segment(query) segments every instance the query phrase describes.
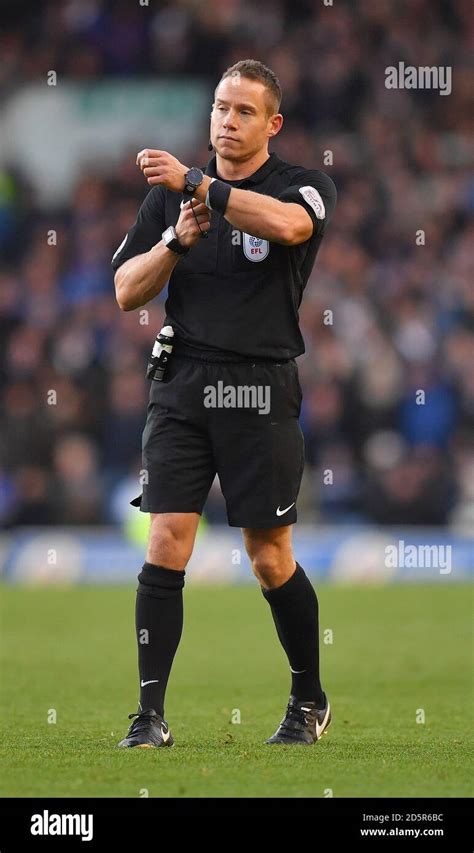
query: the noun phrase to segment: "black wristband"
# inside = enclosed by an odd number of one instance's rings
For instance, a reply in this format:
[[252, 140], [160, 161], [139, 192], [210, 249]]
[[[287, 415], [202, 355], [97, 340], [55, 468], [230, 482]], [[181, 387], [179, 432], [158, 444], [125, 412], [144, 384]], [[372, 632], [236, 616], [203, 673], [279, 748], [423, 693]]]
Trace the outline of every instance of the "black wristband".
[[223, 215], [225, 214], [226, 209], [230, 193], [232, 188], [224, 182], [216, 179], [211, 182], [208, 191], [209, 205], [211, 210], [215, 210]]

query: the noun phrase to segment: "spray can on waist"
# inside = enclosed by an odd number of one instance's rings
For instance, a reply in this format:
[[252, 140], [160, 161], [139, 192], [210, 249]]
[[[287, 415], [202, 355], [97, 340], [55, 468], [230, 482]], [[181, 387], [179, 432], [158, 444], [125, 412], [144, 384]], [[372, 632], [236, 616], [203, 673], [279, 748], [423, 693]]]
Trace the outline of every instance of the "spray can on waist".
[[156, 337], [150, 358], [147, 368], [147, 378], [162, 382], [164, 375], [166, 366], [172, 353], [174, 332], [171, 326], [169, 325], [163, 327]]

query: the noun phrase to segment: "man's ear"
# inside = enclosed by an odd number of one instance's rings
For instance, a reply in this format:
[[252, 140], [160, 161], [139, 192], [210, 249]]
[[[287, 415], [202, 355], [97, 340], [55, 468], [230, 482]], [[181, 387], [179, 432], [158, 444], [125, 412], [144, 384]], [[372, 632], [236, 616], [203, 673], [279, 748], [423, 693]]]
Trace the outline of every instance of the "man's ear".
[[272, 137], [277, 135], [280, 131], [283, 124], [284, 119], [282, 114], [276, 114], [270, 117], [270, 121], [269, 136]]

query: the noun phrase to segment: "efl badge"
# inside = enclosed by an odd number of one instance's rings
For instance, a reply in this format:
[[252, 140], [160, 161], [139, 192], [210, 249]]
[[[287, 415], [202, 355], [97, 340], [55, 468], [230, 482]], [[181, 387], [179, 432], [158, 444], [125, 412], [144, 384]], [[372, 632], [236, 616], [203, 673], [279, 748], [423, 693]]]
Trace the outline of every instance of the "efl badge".
[[264, 260], [267, 256], [269, 252], [269, 241], [261, 238], [255, 237], [243, 232], [243, 250], [246, 258], [254, 262], [258, 262]]

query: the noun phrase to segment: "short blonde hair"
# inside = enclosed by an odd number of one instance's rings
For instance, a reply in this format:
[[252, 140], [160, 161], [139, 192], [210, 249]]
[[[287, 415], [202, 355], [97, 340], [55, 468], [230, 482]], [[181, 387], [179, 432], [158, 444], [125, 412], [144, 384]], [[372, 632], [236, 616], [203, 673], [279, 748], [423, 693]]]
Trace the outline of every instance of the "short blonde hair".
[[225, 79], [239, 74], [243, 77], [261, 82], [267, 90], [269, 97], [267, 98], [268, 110], [269, 116], [278, 113], [282, 98], [282, 90], [278, 79], [273, 71], [265, 65], [259, 61], [251, 59], [245, 59], [238, 62], [231, 66], [224, 72], [218, 85]]

